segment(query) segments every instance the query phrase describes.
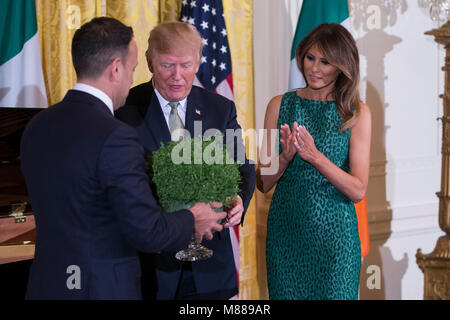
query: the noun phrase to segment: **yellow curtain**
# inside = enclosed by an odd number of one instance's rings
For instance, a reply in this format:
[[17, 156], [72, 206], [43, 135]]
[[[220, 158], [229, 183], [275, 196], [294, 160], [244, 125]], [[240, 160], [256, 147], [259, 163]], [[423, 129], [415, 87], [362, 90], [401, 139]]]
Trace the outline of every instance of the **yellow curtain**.
[[86, 22], [97, 16], [107, 16], [116, 18], [133, 27], [135, 37], [139, 50], [139, 64], [135, 72], [134, 85], [147, 81], [150, 77], [145, 57], [148, 35], [151, 29], [160, 22], [170, 20], [177, 20], [181, 7], [181, 2], [176, 0], [130, 0], [126, 1], [106, 0], [36, 0], [38, 26], [43, 64], [44, 77], [46, 84], [48, 101], [50, 105], [56, 103], [62, 99], [66, 93], [77, 82], [71, 59], [71, 40], [76, 29]]
[[[139, 63], [134, 76], [134, 85], [148, 81], [150, 77], [145, 57], [148, 35], [153, 27], [163, 21], [178, 20], [181, 9], [181, 0], [130, 0], [126, 1], [106, 0], [36, 0], [39, 33], [44, 74], [49, 104], [54, 104], [61, 100], [69, 89], [75, 84], [76, 78], [71, 59], [71, 40], [76, 29], [86, 22], [97, 16], [107, 16], [116, 18], [133, 28], [139, 51], [138, 59]], [[238, 120], [244, 130], [255, 129], [254, 113], [253, 60], [253, 23], [253, 0], [223, 0], [233, 69], [233, 81], [234, 97], [238, 112]], [[265, 238], [265, 215], [256, 210], [261, 201], [261, 195], [255, 194], [247, 213], [244, 227], [240, 229], [240, 299], [267, 299], [264, 246]], [[256, 160], [254, 136], [250, 135], [246, 142], [251, 159]]]
[[[253, 48], [253, 0], [223, 0], [223, 4], [231, 56], [233, 69], [233, 93], [238, 112], [238, 120], [244, 130], [250, 131], [255, 128], [254, 109]], [[247, 211], [244, 226], [240, 228], [240, 247], [239, 294], [240, 299], [266, 299], [265, 290], [265, 259], [261, 254], [261, 245], [265, 240], [258, 237], [258, 222], [256, 196], [254, 196]], [[246, 140], [247, 153], [252, 160], [256, 160], [255, 135], [249, 134]]]
[[61, 100], [69, 89], [75, 84], [76, 77], [71, 60], [71, 40], [76, 29], [82, 24], [96, 16], [96, 2], [91, 0], [78, 0], [74, 1], [66, 0], [37, 0], [36, 3], [38, 26], [42, 59], [43, 61], [43, 70], [47, 93], [47, 98], [50, 105], [55, 103]]
[[179, 15], [181, 11], [181, 1], [175, 0], [136, 0], [132, 1], [102, 0], [105, 2], [105, 16], [116, 18], [125, 24], [133, 27], [134, 36], [138, 46], [138, 66], [135, 72], [134, 79], [134, 85], [146, 82], [150, 79], [151, 75], [148, 68], [145, 56], [145, 52], [147, 48], [148, 37], [151, 30], [158, 24], [165, 21], [179, 20]]

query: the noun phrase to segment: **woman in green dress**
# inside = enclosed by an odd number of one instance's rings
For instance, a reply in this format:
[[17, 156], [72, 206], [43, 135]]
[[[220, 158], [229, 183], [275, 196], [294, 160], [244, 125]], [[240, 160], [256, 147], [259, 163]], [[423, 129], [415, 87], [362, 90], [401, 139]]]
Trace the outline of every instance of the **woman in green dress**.
[[[268, 105], [265, 117], [265, 128], [268, 133], [263, 145], [258, 173], [258, 190], [268, 192], [276, 184], [268, 216], [266, 255], [269, 295], [270, 299], [357, 299], [361, 262], [357, 218], [353, 204], [363, 199], [367, 190], [370, 157], [371, 115], [368, 106], [360, 101], [358, 92], [359, 80], [359, 56], [355, 42], [351, 34], [339, 24], [321, 24], [300, 42], [296, 50], [297, 63], [307, 83], [306, 87], [274, 97]], [[279, 136], [272, 132], [280, 132], [279, 151], [270, 153]]]

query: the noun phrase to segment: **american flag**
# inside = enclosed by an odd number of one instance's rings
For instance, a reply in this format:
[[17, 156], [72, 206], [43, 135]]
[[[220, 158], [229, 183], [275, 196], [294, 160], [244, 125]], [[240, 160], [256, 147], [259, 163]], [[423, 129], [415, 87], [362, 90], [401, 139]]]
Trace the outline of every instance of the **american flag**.
[[201, 34], [204, 48], [199, 70], [197, 74], [195, 84], [218, 93], [232, 100], [233, 100], [232, 71], [231, 59], [223, 10], [222, 0], [182, 0], [181, 21], [194, 25]]
[[[225, 23], [222, 0], [182, 0], [181, 20], [195, 26], [202, 36], [203, 46], [203, 52], [199, 69], [194, 84], [215, 92], [233, 100], [232, 69], [230, 52], [228, 42], [228, 35]], [[239, 226], [230, 228], [230, 233], [233, 250], [234, 258], [237, 274], [239, 280]]]

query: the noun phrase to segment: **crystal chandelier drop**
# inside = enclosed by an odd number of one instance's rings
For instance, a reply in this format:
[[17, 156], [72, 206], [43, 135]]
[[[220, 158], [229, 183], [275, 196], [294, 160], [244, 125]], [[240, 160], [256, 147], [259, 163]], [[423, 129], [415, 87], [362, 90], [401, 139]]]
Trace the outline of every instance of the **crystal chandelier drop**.
[[422, 8], [429, 8], [430, 12], [430, 16], [433, 21], [445, 22], [446, 21], [450, 18], [449, 14], [450, 12], [449, 11], [450, 7], [449, 0], [418, 0], [419, 6]]

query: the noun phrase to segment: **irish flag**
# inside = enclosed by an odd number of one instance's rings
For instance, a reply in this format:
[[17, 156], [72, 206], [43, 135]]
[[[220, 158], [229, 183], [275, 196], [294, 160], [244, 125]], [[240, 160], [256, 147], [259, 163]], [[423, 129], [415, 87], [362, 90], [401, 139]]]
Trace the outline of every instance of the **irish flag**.
[[305, 87], [306, 85], [304, 78], [297, 66], [295, 58], [295, 53], [297, 46], [304, 37], [317, 26], [322, 23], [337, 23], [341, 24], [351, 31], [351, 26], [349, 17], [348, 0], [303, 0], [302, 6], [296, 29], [291, 51], [291, 61], [289, 85], [289, 90]]
[[0, 3], [0, 107], [47, 107], [47, 102], [46, 93], [42, 69], [36, 14], [35, 0], [2, 0]]

